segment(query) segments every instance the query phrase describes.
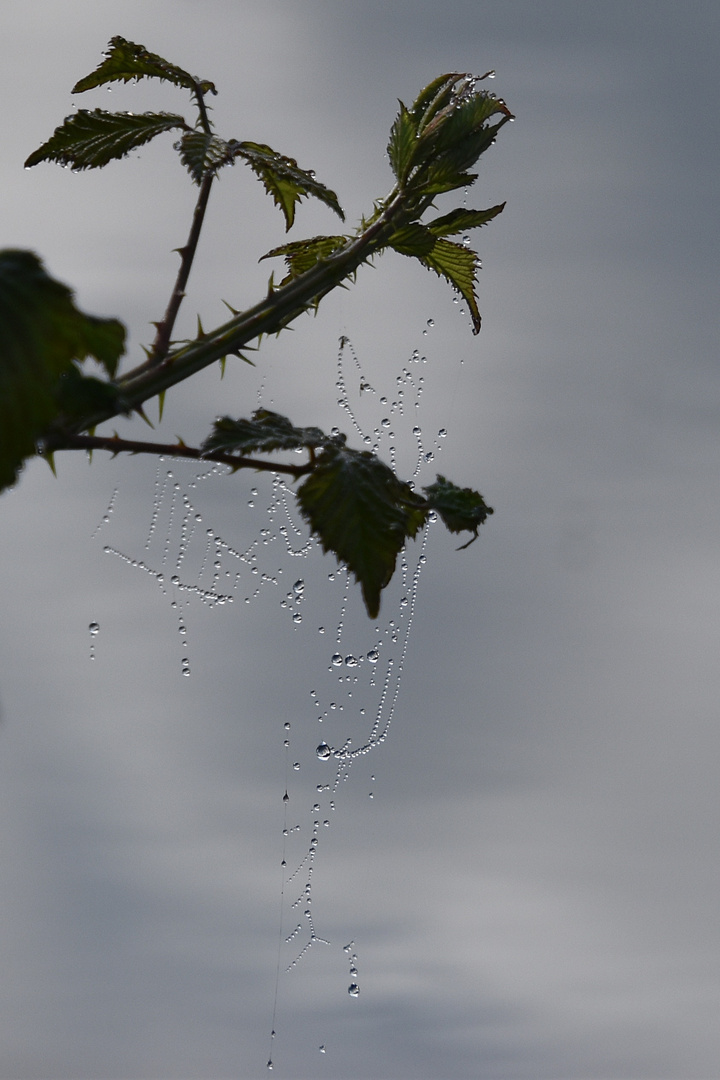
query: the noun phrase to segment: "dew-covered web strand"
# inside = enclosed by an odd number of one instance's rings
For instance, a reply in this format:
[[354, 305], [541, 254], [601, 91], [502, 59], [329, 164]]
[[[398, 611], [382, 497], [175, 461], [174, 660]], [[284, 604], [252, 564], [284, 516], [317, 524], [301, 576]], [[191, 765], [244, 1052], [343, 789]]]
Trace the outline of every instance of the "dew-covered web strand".
[[[350, 632], [347, 622], [348, 608], [355, 594], [350, 575], [344, 567], [328, 572], [327, 579], [338, 592], [338, 612], [332, 652], [326, 667], [329, 679], [309, 690], [315, 720], [329, 730], [316, 746], [315, 755], [321, 770], [329, 766], [332, 772], [327, 781], [316, 784], [310, 811], [312, 825], [309, 842], [301, 843], [292, 871], [288, 869], [287, 843], [300, 839], [300, 824], [284, 826], [283, 844], [284, 896], [290, 883], [297, 881], [301, 884], [286, 904], [292, 928], [289, 933], [280, 925], [278, 936], [279, 951], [288, 950], [287, 960], [277, 964], [276, 979], [296, 973], [316, 944], [330, 942], [322, 937], [312, 918], [313, 869], [321, 853], [324, 830], [330, 828], [339, 794], [350, 778], [352, 765], [387, 741], [396, 714], [417, 601], [420, 576], [427, 561], [428, 528], [418, 544], [401, 553], [395, 583], [396, 598], [391, 600], [391, 588], [385, 593], [384, 605], [392, 604], [392, 617], [374, 627], [375, 641], [360, 650], [346, 647]], [[393, 397], [378, 394], [368, 380], [348, 337], [340, 339], [337, 375], [338, 404], [348, 415], [352, 426], [368, 446], [367, 432], [372, 431], [371, 448], [376, 453], [390, 450], [394, 463], [395, 425], [414, 421], [413, 435], [418, 449], [413, 476], [418, 477], [440, 448], [447, 431], [441, 428], [430, 449], [424, 446], [418, 418], [424, 385], [423, 367], [428, 359], [414, 349], [396, 377]], [[349, 959], [347, 994], [354, 999], [361, 993], [357, 952], [353, 941], [343, 948]], [[352, 722], [352, 733], [336, 738], [336, 722]], [[368, 424], [364, 413], [369, 402], [380, 412]], [[370, 724], [363, 738], [357, 739], [357, 721]], [[271, 1031], [277, 1030], [277, 982]], [[291, 781], [300, 769], [299, 761], [288, 767]], [[326, 625], [317, 627], [319, 635], [326, 635]], [[369, 707], [368, 696], [375, 698], [375, 706]], [[320, 1044], [319, 1052], [326, 1053], [326, 1043]], [[428, 320], [427, 331], [432, 330], [434, 320]]]
[[[177, 617], [183, 676], [190, 673], [187, 643], [191, 601], [214, 610], [239, 600], [248, 605], [264, 594], [290, 616], [294, 632], [311, 633], [325, 655], [318, 668], [327, 672], [310, 690], [314, 722], [324, 725], [322, 741], [310, 735], [301, 719], [297, 737], [286, 720], [283, 734], [285, 773], [277, 955], [268, 1064], [271, 1068], [281, 980], [299, 969], [315, 947], [331, 945], [312, 916], [312, 878], [326, 830], [330, 830], [339, 794], [349, 780], [353, 764], [386, 742], [397, 709], [422, 570], [426, 562], [427, 532], [400, 555], [397, 576], [383, 597], [392, 617], [361, 632], [372, 637], [360, 647], [345, 644], [354, 631], [347, 619], [358, 590], [344, 566], [324, 572], [322, 576], [334, 594], [335, 617], [324, 611], [323, 624], [310, 629], [305, 612], [319, 585], [310, 572], [286, 573], [288, 560], [316, 558], [327, 566], [296, 507], [295, 492], [279, 474], [248, 491], [247, 510], [257, 515], [260, 527], [249, 543], [241, 550], [203, 520], [208, 515], [196, 508], [199, 489], [217, 479], [228, 484], [228, 468], [215, 464], [198, 472], [194, 462], [189, 480], [182, 479], [186, 464], [173, 460], [173, 468], [159, 460], [155, 477], [151, 517], [141, 557], [133, 557], [107, 543], [104, 550], [133, 570], [153, 578]], [[387, 396], [372, 387], [348, 337], [341, 338], [338, 354], [338, 403], [366, 447], [396, 463], [396, 429], [416, 447], [413, 480], [419, 479], [446, 434], [442, 428], [430, 449], [425, 447], [419, 417], [428, 357], [413, 349], [394, 377], [394, 391]], [[292, 795], [295, 776], [301, 781], [303, 753], [321, 770], [309, 804], [310, 838], [303, 843], [301, 826], [303, 795]], [[357, 997], [360, 991], [357, 956], [353, 942], [343, 948], [350, 959], [347, 995]], [[96, 533], [107, 524], [117, 500], [116, 490]], [[350, 723], [349, 734], [342, 733], [337, 726]], [[291, 754], [291, 738], [301, 740]], [[288, 898], [288, 885], [299, 883]], [[329, 764], [331, 776], [320, 775]], [[425, 337], [434, 323], [428, 319]]]

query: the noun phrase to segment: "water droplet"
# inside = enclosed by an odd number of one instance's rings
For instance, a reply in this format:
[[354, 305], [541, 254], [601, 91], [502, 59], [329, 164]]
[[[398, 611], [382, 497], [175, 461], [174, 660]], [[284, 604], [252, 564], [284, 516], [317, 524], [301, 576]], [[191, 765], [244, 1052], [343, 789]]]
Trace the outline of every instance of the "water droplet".
[[300, 579], [294, 583], [293, 587], [293, 591], [297, 597], [304, 592], [305, 585], [304, 580]]
[[88, 628], [91, 636], [96, 636], [99, 632], [100, 628], [98, 622], [91, 622]]
[[447, 436], [447, 431], [445, 428], [441, 428], [438, 432], [438, 437], [442, 438], [446, 438]]
[[345, 666], [353, 668], [358, 666], [358, 661], [356, 657], [352, 654], [345, 657]]
[[326, 1049], [324, 1045], [324, 1044], [319, 1046], [319, 1052], [324, 1054], [325, 1052], [326, 1054]]
[[290, 730], [291, 726], [291, 723], [289, 722], [285, 722], [284, 725], [283, 724], [285, 730]]
[[296, 771], [299, 771], [300, 769], [300, 764], [299, 762], [295, 762], [293, 765], [293, 769]]
[[317, 746], [316, 750], [316, 754], [319, 760], [326, 761], [330, 758], [331, 754], [331, 750], [327, 743], [323, 742]]
[[332, 666], [341, 666], [343, 663], [343, 657], [337, 653], [332, 655], [331, 661]]
[[296, 612], [293, 616], [293, 623], [297, 625], [301, 623], [302, 621], [302, 615], [298, 612]]
[[427, 321], [427, 326], [430, 328], [434, 327], [434, 320], [430, 317]]
[[376, 664], [379, 658], [379, 654], [378, 649], [374, 648], [368, 652], [367, 656], [367, 660], [372, 664]]
[[360, 992], [358, 984], [352, 982], [348, 988], [348, 994], [352, 997], [357, 998]]
[[274, 1070], [273, 1069], [273, 1063], [271, 1059], [269, 1059], [267, 1063], [266, 1068], [270, 1071]]
[[320, 626], [318, 629], [318, 633], [320, 634], [324, 634], [325, 633], [325, 629], [324, 626]]

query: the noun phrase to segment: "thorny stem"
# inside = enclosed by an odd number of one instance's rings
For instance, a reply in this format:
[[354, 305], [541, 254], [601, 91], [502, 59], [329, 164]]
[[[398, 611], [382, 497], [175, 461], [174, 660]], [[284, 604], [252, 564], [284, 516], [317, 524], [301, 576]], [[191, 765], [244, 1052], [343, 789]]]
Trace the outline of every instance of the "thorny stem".
[[[384, 209], [358, 236], [283, 287], [270, 291], [264, 300], [233, 318], [213, 331], [166, 354], [159, 363], [149, 360], [117, 379], [125, 410], [136, 409], [146, 401], [227, 355], [236, 354], [261, 336], [279, 332], [305, 310], [317, 304], [326, 294], [352, 276], [357, 269], [383, 247], [407, 209], [404, 193], [395, 189], [385, 201]], [[74, 432], [86, 431], [118, 414], [119, 409], [107, 408], [72, 424]]]
[[194, 210], [192, 223], [187, 242], [183, 248], [177, 249], [181, 257], [181, 262], [176, 281], [163, 320], [156, 324], [157, 331], [148, 361], [149, 366], [157, 366], [166, 358], [175, 322], [182, 302], [186, 294], [186, 288], [197, 247], [211, 188], [216, 173], [210, 171], [202, 180], [198, 199]]
[[234, 469], [249, 468], [259, 471], [288, 474], [296, 479], [311, 472], [315, 466], [314, 454], [310, 454], [310, 460], [303, 464], [297, 466], [225, 453], [221, 451], [205, 451], [182, 444], [167, 444], [123, 439], [117, 436], [96, 436], [56, 432], [46, 439], [43, 446], [43, 453], [51, 454], [57, 450], [105, 450], [115, 455], [122, 452], [135, 454], [140, 453], [214, 462], [229, 465]]

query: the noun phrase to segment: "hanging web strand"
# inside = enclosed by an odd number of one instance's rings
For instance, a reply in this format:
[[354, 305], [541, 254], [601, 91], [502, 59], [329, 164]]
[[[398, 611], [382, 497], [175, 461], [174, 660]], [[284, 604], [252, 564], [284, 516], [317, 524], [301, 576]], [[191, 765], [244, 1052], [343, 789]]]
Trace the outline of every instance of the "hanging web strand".
[[[351, 778], [363, 783], [360, 762], [388, 740], [397, 712], [422, 571], [427, 561], [428, 528], [400, 554], [397, 575], [382, 595], [385, 618], [370, 624], [360, 608], [357, 590], [346, 567], [329, 564], [298, 512], [293, 488], [279, 475], [228, 478], [228, 468], [215, 464], [198, 471], [197, 464], [158, 461], [149, 525], [141, 553], [132, 555], [107, 542], [103, 550], [133, 572], [153, 579], [177, 621], [181, 672], [190, 675], [189, 640], [194, 604], [213, 611], [258, 603], [275, 606], [303, 641], [304, 669], [315, 672], [304, 708], [281, 728], [285, 769], [277, 944], [267, 1065], [272, 1070], [282, 979], [296, 978], [311, 956], [331, 955], [332, 941], [313, 913], [313, 875], [335, 817], [337, 805]], [[394, 368], [387, 394], [376, 376], [368, 377], [347, 335], [339, 340], [336, 387], [345, 430], [350, 426], [366, 448], [395, 464], [403, 456], [403, 474], [412, 469], [413, 482], [428, 483], [427, 471], [447, 436], [443, 427], [428, 446], [418, 421], [429, 360], [416, 348]], [[246, 493], [242, 514], [244, 543], [213, 525], [202, 501], [218, 480]], [[360, 995], [359, 964], [354, 942], [344, 946], [348, 998]], [[108, 522], [118, 495], [115, 491], [97, 532]], [[308, 793], [305, 778], [314, 786]]]

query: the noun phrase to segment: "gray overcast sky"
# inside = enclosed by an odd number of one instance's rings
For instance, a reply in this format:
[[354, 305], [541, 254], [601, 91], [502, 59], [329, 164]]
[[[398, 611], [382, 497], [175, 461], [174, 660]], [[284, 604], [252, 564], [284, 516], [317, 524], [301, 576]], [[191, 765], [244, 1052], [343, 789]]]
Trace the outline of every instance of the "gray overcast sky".
[[[361, 1080], [700, 1079], [717, 1076], [720, 1051], [719, 707], [720, 579], [718, 301], [718, 59], [720, 8], [715, 2], [357, 2], [5, 1], [0, 12], [0, 68], [4, 94], [0, 245], [35, 249], [87, 311], [119, 316], [129, 325], [131, 361], [164, 308], [194, 196], [167, 139], [97, 174], [21, 165], [71, 109], [70, 86], [97, 65], [109, 38], [118, 33], [217, 83], [214, 118], [222, 135], [270, 142], [337, 190], [351, 225], [391, 184], [384, 150], [396, 107], [442, 71], [498, 71], [493, 87], [518, 116], [483, 162], [470, 206], [507, 201], [505, 214], [475, 236], [483, 260], [480, 337], [475, 339], [444, 284], [398, 254], [359, 274], [357, 284], [261, 350], [257, 370], [211, 371], [168, 397], [161, 435], [200, 439], [216, 412], [246, 414], [261, 401], [303, 423], [352, 427], [335, 403], [338, 337], [347, 334], [374, 390], [358, 408], [365, 430], [380, 424], [402, 384], [407, 408], [392, 415], [400, 472], [413, 473], [416, 423], [435, 458], [418, 476], [427, 484], [438, 470], [483, 492], [496, 512], [470, 550], [431, 529], [405, 658], [409, 587], [392, 586], [376, 628], [365, 619], [354, 587], [346, 606], [332, 560], [286, 552], [279, 525], [301, 552], [291, 521], [266, 514], [272, 486], [252, 476], [208, 477], [181, 463], [158, 500], [155, 461], [59, 456], [57, 480], [37, 461], [0, 501], [0, 913], [0, 1076], [12, 1080], [262, 1077], [271, 1051], [278, 1077]], [[192, 333], [198, 311], [207, 327], [260, 295], [270, 270], [255, 259], [284, 238], [280, 216], [246, 170], [227, 171], [212, 200], [180, 332]], [[240, 573], [234, 604], [210, 610], [189, 592], [175, 592], [184, 623], [149, 575], [102, 551], [105, 544], [157, 570], [177, 560], [185, 497], [195, 532], [180, 574], [185, 585], [196, 583], [208, 528], [241, 553], [270, 525], [254, 574], [225, 551], [222, 569]], [[314, 748], [367, 739], [387, 675], [403, 670], [388, 739], [338, 784]], [[149, 83], [75, 98], [77, 107], [187, 110], [184, 94]], [[326, 209], [303, 204], [292, 237], [336, 229]], [[288, 787], [287, 880], [281, 902], [284, 790]], [[281, 942], [276, 1038], [269, 1047], [278, 950]], [[182, 638], [187, 637], [192, 675], [181, 677]], [[335, 649], [364, 662], [333, 669]], [[318, 853], [291, 877], [308, 852], [317, 819]], [[285, 600], [302, 578], [302, 602]], [[409, 551], [410, 577], [422, 548]]]

